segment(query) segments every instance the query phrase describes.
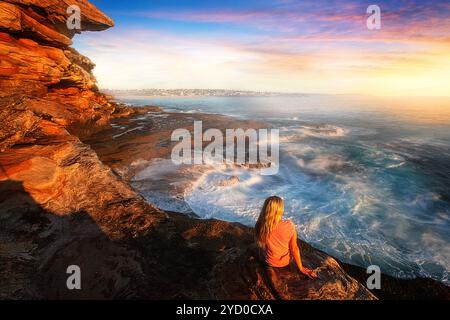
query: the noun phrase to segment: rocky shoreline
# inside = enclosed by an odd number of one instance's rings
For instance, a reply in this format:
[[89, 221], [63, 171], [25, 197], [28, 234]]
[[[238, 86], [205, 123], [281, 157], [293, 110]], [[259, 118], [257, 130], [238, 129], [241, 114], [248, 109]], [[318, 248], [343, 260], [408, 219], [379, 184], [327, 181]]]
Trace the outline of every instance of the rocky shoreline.
[[[320, 270], [318, 280], [312, 281], [288, 270], [267, 271], [256, 259], [252, 247], [252, 229], [238, 224], [215, 220], [202, 220], [177, 213], [160, 210], [148, 202], [126, 182], [132, 172], [120, 172], [119, 165], [142, 154], [145, 145], [148, 159], [163, 155], [171, 147], [158, 140], [169, 131], [165, 121], [153, 127], [154, 135], [150, 140], [160, 143], [157, 148], [148, 149], [148, 136], [135, 131], [130, 135], [111, 125], [111, 121], [129, 121], [145, 114], [156, 120], [161, 112], [156, 108], [136, 109], [115, 103], [98, 91], [92, 71], [94, 63], [69, 47], [75, 32], [65, 27], [67, 7], [75, 3], [82, 9], [82, 31], [100, 31], [113, 26], [113, 21], [86, 0], [8, 0], [0, 2], [0, 159], [0, 299], [317, 299], [373, 299], [377, 298], [334, 259], [302, 242], [305, 265]], [[67, 290], [67, 269], [71, 265], [78, 265], [82, 272], [82, 290]], [[101, 150], [101, 144], [96, 145], [93, 134], [99, 139], [106, 131], [103, 141], [113, 141]], [[113, 150], [120, 147], [127, 152], [127, 158]], [[208, 121], [219, 122], [215, 115]], [[110, 133], [114, 139], [107, 140]]]
[[[124, 118], [113, 120], [112, 127], [94, 134], [84, 141], [94, 149], [102, 161], [110, 167], [127, 182], [140, 171], [150, 164], [153, 159], [170, 158], [171, 143], [170, 134], [175, 128], [185, 128], [192, 131], [192, 123], [194, 119], [203, 121], [206, 129], [213, 126], [220, 129], [229, 127], [252, 128], [268, 127], [266, 124], [253, 121], [244, 121], [220, 115], [202, 114], [189, 114], [165, 112], [157, 106], [148, 106], [144, 107], [135, 107], [142, 112]], [[450, 291], [447, 286], [437, 281], [428, 278], [406, 279], [401, 279], [382, 274], [382, 289], [371, 291], [378, 299], [450, 299]], [[335, 258], [346, 273], [364, 285], [368, 277], [365, 269], [357, 266], [344, 263]], [[168, 174], [168, 181], [159, 182], [151, 186], [149, 190], [157, 190], [164, 189], [168, 192], [174, 193], [178, 190], [172, 190], [166, 185], [172, 185], [181, 179], [178, 175], [172, 181]], [[311, 252], [321, 252], [300, 240], [302, 244], [302, 249]], [[293, 286], [295, 282], [288, 281], [285, 285], [286, 287]], [[188, 179], [197, 177], [182, 172]], [[146, 113], [150, 118], [143, 119], [142, 115]], [[141, 192], [141, 188], [134, 186], [135, 191]], [[155, 182], [144, 181], [146, 186]], [[198, 167], [194, 172], [202, 172]], [[194, 212], [190, 216], [196, 218]], [[112, 138], [120, 134], [117, 139]], [[183, 193], [179, 192], [181, 198]], [[133, 130], [140, 127], [140, 130]], [[250, 228], [246, 227], [251, 232]]]

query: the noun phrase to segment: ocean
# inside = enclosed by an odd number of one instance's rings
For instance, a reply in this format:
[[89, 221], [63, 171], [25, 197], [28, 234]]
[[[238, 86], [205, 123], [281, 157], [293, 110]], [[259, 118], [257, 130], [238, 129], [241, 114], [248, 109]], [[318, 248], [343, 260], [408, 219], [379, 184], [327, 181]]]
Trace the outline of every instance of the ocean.
[[[378, 265], [383, 273], [402, 278], [429, 277], [449, 284], [450, 254], [450, 98], [386, 98], [344, 95], [299, 95], [293, 96], [245, 97], [121, 97], [120, 101], [136, 105], [157, 105], [170, 112], [201, 113], [217, 113], [241, 119], [261, 120], [280, 130], [280, 168], [278, 174], [264, 177], [254, 170], [218, 167], [203, 174], [184, 195], [183, 203], [199, 216], [237, 222], [253, 226], [265, 198], [271, 195], [281, 196], [285, 201], [285, 216], [295, 223], [299, 237], [316, 247], [345, 262], [361, 266]], [[171, 209], [172, 194], [162, 194], [148, 198], [163, 209]], [[172, 168], [167, 162], [161, 161], [148, 168], [146, 178], [153, 174], [158, 175]], [[240, 182], [224, 186], [216, 182], [229, 177], [238, 177]]]

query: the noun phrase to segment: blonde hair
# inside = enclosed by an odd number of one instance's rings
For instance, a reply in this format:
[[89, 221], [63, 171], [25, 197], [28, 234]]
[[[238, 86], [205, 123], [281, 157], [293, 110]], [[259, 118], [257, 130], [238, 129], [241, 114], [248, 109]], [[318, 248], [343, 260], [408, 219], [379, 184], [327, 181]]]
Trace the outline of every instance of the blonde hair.
[[275, 196], [271, 196], [265, 200], [263, 207], [261, 211], [258, 219], [255, 226], [255, 241], [259, 248], [265, 248], [267, 239], [271, 233], [277, 225], [281, 218], [284, 212], [284, 201], [279, 197]]

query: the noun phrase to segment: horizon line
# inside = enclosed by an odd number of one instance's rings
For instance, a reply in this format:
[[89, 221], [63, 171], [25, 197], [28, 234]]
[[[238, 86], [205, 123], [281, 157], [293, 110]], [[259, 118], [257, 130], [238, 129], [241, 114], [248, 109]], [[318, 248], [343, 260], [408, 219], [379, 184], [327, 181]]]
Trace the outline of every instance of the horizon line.
[[357, 96], [380, 97], [403, 98], [450, 98], [450, 95], [389, 95], [382, 95], [363, 93], [329, 93], [307, 92], [287, 92], [277, 91], [255, 90], [228, 89], [214, 88], [215, 89], [205, 88], [162, 88], [128, 89], [119, 89], [103, 88], [99, 88], [100, 92], [107, 91], [144, 91], [148, 90], [171, 91], [176, 91], [180, 90], [191, 91], [201, 90], [208, 91], [221, 91], [236, 92], [255, 93], [266, 94], [289, 95], [316, 95], [339, 96]]

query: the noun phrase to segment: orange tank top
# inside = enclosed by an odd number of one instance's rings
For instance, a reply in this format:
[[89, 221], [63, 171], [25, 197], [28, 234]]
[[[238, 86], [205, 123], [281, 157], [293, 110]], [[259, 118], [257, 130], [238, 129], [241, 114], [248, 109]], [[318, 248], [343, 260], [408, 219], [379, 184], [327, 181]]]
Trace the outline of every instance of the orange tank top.
[[268, 265], [275, 267], [284, 267], [290, 264], [290, 255], [289, 244], [291, 239], [296, 233], [294, 224], [288, 220], [281, 220], [277, 225], [268, 237], [265, 250], [265, 260]]

